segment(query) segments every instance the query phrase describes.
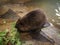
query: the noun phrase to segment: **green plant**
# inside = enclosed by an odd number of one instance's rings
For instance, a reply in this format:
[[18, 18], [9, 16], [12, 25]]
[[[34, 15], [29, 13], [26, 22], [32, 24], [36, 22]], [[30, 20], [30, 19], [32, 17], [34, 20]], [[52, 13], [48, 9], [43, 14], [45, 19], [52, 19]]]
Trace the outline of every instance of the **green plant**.
[[9, 29], [7, 29], [4, 31], [0, 32], [0, 45], [22, 45], [22, 42], [20, 40], [20, 36], [16, 29], [15, 28], [15, 23], [14, 21], [11, 25], [11, 30], [9, 32]]

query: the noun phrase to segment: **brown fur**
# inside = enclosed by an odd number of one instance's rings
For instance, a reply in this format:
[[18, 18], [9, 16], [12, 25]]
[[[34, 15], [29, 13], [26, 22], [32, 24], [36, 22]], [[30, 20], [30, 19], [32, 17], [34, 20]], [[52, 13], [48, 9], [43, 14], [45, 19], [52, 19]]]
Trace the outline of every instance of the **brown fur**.
[[46, 19], [45, 15], [42, 11], [38, 10], [34, 10], [34, 11], [29, 12], [26, 16], [21, 19], [21, 21], [19, 18], [16, 24], [16, 28], [20, 30], [25, 31], [32, 30], [38, 28], [42, 28], [42, 27], [45, 23]]
[[[29, 39], [29, 36], [31, 40], [32, 37], [31, 36], [32, 36], [35, 37], [38, 35], [36, 33], [40, 34], [38, 33], [40, 32], [36, 30], [43, 28], [44, 23], [45, 25], [46, 19], [45, 14], [40, 10], [35, 10], [30, 12], [26, 15], [26, 16], [21, 19], [22, 20], [18, 19], [18, 20], [15, 27], [16, 27], [19, 32], [22, 31], [32, 31], [29, 33], [21, 33], [21, 38], [27, 40], [25, 39]], [[32, 35], [30, 36], [30, 33]], [[34, 30], [35, 30], [35, 31], [34, 32]]]

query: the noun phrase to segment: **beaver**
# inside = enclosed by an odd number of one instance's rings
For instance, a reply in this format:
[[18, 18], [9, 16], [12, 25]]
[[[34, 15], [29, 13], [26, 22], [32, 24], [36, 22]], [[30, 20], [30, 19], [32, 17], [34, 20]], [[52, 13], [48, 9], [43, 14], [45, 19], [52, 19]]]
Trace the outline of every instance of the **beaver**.
[[[44, 12], [38, 9], [38, 10], [34, 10], [25, 15], [22, 19], [18, 19], [18, 21], [16, 22], [15, 28], [17, 28], [17, 31], [20, 33], [20, 38], [21, 38], [21, 40], [25, 41], [24, 40], [32, 40], [32, 39], [35, 39], [35, 40], [41, 40], [43, 36], [40, 35], [40, 33], [42, 28], [49, 26], [49, 25], [46, 24], [50, 24], [48, 23], [45, 13]], [[39, 37], [36, 37], [39, 36]], [[47, 26], [46, 25], [47, 25]], [[44, 39], [45, 39], [45, 38]]]
[[[22, 19], [18, 19], [18, 20], [15, 27], [17, 28], [18, 32], [28, 32], [33, 31], [33, 32], [39, 29], [41, 29], [43, 28], [45, 23], [46, 23], [47, 20], [45, 15], [44, 12], [38, 9], [39, 10], [34, 10], [30, 12], [27, 14], [26, 13], [26, 17], [25, 15]], [[41, 31], [42, 30], [40, 30], [40, 31]]]

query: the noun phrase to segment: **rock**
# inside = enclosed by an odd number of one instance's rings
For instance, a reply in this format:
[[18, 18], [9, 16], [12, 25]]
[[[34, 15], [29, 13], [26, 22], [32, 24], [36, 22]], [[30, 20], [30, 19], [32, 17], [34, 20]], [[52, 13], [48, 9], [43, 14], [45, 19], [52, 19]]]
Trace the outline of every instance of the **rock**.
[[13, 10], [9, 9], [5, 14], [1, 15], [0, 14], [0, 18], [9, 20], [13, 20], [14, 21], [18, 19], [19, 18], [20, 18]]

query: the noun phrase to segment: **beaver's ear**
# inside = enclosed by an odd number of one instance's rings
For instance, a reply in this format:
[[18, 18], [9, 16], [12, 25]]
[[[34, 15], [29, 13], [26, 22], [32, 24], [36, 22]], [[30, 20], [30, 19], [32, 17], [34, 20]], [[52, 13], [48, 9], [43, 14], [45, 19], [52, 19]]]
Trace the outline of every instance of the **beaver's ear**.
[[43, 28], [47, 28], [46, 27], [50, 26], [50, 24], [51, 23], [47, 22], [43, 25]]

